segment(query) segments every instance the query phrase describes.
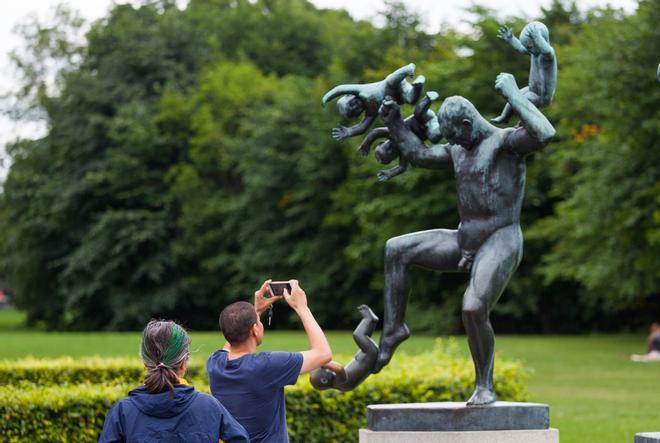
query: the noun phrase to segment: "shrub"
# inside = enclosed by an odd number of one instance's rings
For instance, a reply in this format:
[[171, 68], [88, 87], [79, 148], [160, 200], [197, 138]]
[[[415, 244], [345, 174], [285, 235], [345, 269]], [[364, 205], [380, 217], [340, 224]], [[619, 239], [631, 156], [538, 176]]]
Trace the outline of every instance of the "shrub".
[[[139, 358], [107, 358], [95, 357], [80, 359], [65, 358], [49, 359], [49, 360], [29, 358], [13, 361], [0, 361], [0, 385], [15, 385], [27, 382], [42, 386], [85, 383], [90, 384], [138, 384], [142, 382], [144, 375], [144, 368]], [[188, 368], [188, 373], [187, 377], [193, 380], [206, 379], [205, 369], [199, 364], [191, 364]]]
[[0, 433], [2, 440], [9, 443], [20, 442], [97, 442], [107, 412], [112, 404], [126, 393], [127, 385], [100, 385], [86, 384], [42, 387], [34, 385], [22, 384], [20, 388], [16, 387], [0, 387]]
[[[17, 362], [11, 385], [0, 387], [0, 433], [7, 442], [93, 442], [97, 440], [105, 415], [113, 403], [138, 384], [142, 376], [140, 361], [125, 359], [89, 359], [81, 360], [59, 359], [54, 361], [25, 360]], [[411, 356], [397, 354], [391, 364], [379, 374], [372, 376], [352, 392], [315, 391], [305, 376], [297, 385], [286, 389], [287, 418], [291, 442], [338, 442], [357, 441], [358, 429], [366, 425], [366, 406], [377, 403], [399, 403], [465, 400], [471, 393], [473, 382], [472, 360], [459, 354], [457, 344], [451, 340], [447, 343], [439, 342], [433, 351], [422, 355]], [[508, 362], [498, 358], [495, 373], [495, 382], [499, 400], [524, 401], [527, 395], [525, 385], [527, 374], [518, 362]], [[198, 390], [209, 393], [202, 366], [193, 366], [191, 379]], [[5, 362], [1, 365], [2, 377], [10, 373], [11, 363]], [[340, 362], [347, 362], [351, 357], [338, 358]]]

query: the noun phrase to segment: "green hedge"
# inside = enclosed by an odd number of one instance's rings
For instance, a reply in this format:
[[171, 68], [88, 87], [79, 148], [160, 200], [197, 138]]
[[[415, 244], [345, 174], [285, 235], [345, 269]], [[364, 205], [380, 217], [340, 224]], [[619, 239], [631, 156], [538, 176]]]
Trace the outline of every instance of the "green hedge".
[[[88, 359], [84, 360], [61, 360], [46, 362], [19, 362], [16, 374], [22, 373], [27, 378], [21, 379], [15, 374], [12, 379], [13, 384], [0, 387], [0, 436], [7, 442], [96, 442], [105, 416], [112, 403], [125, 395], [137, 383], [115, 382], [132, 378], [141, 379], [141, 372], [135, 375], [134, 370], [140, 367], [139, 362], [124, 360], [126, 366], [122, 367], [119, 360]], [[312, 388], [306, 376], [295, 385], [286, 389], [287, 417], [291, 442], [344, 442], [357, 441], [358, 429], [366, 424], [366, 408], [368, 404], [466, 400], [471, 393], [474, 374], [471, 360], [458, 354], [456, 343], [451, 341], [447, 344], [439, 343], [433, 351], [423, 355], [409, 356], [398, 354], [390, 365], [379, 374], [372, 376], [354, 391], [344, 393], [333, 391], [318, 392]], [[496, 362], [495, 381], [499, 400], [526, 401], [526, 372], [518, 362], [508, 362], [498, 358]], [[200, 378], [194, 383], [199, 391], [208, 392], [206, 381]], [[76, 371], [58, 367], [58, 363], [76, 366]], [[97, 383], [72, 384], [81, 380], [96, 380]], [[50, 381], [49, 385], [35, 384], [33, 380]], [[49, 375], [34, 375], [45, 368]], [[346, 357], [336, 359], [345, 363], [351, 357]], [[57, 386], [53, 382], [64, 383]]]
[[101, 385], [85, 384], [41, 387], [36, 385], [23, 384], [19, 387], [0, 387], [0, 431], [1, 441], [10, 443], [25, 442], [96, 442], [103, 425], [106, 413], [115, 401], [125, 395], [128, 389], [127, 385]]
[[[144, 368], [139, 358], [107, 358], [95, 357], [80, 359], [65, 358], [49, 359], [49, 360], [29, 358], [13, 361], [0, 361], [0, 386], [17, 384], [28, 382], [43, 386], [86, 383], [91, 384], [140, 384], [144, 377]], [[196, 380], [207, 377], [202, 365], [192, 363], [188, 369], [188, 378]]]

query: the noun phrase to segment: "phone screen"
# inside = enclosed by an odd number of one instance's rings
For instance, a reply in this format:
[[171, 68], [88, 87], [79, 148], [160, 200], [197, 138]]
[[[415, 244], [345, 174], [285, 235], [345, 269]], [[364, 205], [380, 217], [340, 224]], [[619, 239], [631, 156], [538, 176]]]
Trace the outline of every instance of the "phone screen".
[[272, 294], [276, 296], [281, 296], [284, 292], [285, 287], [290, 294], [291, 292], [291, 286], [289, 282], [285, 281], [279, 281], [277, 282], [272, 282], [269, 284], [271, 291]]

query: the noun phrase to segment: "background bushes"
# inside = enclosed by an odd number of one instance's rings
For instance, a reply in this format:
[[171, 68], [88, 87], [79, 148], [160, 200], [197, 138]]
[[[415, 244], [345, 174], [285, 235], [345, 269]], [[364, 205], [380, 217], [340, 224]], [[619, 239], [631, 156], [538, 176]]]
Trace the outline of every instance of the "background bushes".
[[[10, 110], [14, 115], [45, 116], [49, 128], [44, 138], [19, 140], [8, 148], [12, 163], [0, 197], [0, 268], [30, 324], [52, 329], [139, 329], [152, 317], [175, 318], [196, 329], [215, 329], [216, 319], [208, 314], [238, 299], [248, 299], [263, 279], [297, 277], [315, 301], [315, 313], [324, 328], [353, 328], [356, 306], [364, 302], [382, 313], [383, 247], [388, 238], [418, 230], [457, 226], [455, 183], [452, 170], [412, 170], [386, 183], [377, 183], [375, 173], [383, 166], [354, 153], [360, 137], [337, 144], [329, 131], [341, 121], [332, 106], [321, 108], [319, 98], [334, 84], [379, 81], [394, 69], [413, 61], [439, 96], [464, 95], [488, 118], [498, 114], [505, 102], [492, 88], [497, 73], [512, 72], [522, 88], [526, 83], [530, 61], [497, 38], [497, 28], [506, 23], [518, 34], [525, 22], [519, 17], [498, 17], [487, 8], [475, 7], [466, 33], [446, 28], [431, 36], [401, 2], [389, 2], [380, 28], [336, 10], [319, 10], [305, 0], [191, 0], [183, 10], [172, 0], [117, 5], [77, 40], [80, 23], [62, 7], [52, 23], [29, 23], [22, 28], [27, 46], [13, 55], [24, 80], [14, 96], [23, 100]], [[647, 327], [660, 308], [660, 245], [659, 185], [660, 93], [656, 77], [660, 13], [656, 0], [642, 0], [630, 16], [609, 8], [582, 12], [569, 0], [555, 0], [535, 18], [547, 23], [560, 66], [555, 101], [544, 111], [558, 130], [553, 143], [529, 160], [522, 223], [526, 238], [525, 258], [494, 311], [493, 319], [498, 332], [567, 332]], [[418, 270], [414, 276], [410, 321], [413, 332], [460, 332], [460, 300], [467, 277]], [[49, 87], [46, 66], [60, 66], [55, 89]], [[295, 320], [277, 322], [279, 327], [290, 327]]]
[[[111, 405], [140, 383], [142, 372], [140, 362], [132, 359], [38, 360], [32, 359], [0, 363], [0, 433], [7, 442], [96, 442], [105, 417]], [[346, 393], [314, 390], [305, 375], [295, 386], [285, 388], [288, 426], [291, 442], [342, 442], [357, 441], [357, 430], [366, 425], [366, 408], [368, 404], [381, 403], [448, 401], [465, 401], [473, 389], [473, 368], [471, 359], [458, 355], [456, 344], [451, 342], [446, 344], [438, 343], [433, 352], [415, 356], [397, 355], [387, 369], [371, 377], [356, 389]], [[527, 374], [519, 363], [498, 359], [495, 374], [495, 384], [499, 400], [524, 401], [527, 396], [526, 386]], [[188, 379], [200, 391], [209, 393], [205, 370], [200, 365], [191, 365]], [[350, 357], [336, 356], [339, 361], [348, 361]]]

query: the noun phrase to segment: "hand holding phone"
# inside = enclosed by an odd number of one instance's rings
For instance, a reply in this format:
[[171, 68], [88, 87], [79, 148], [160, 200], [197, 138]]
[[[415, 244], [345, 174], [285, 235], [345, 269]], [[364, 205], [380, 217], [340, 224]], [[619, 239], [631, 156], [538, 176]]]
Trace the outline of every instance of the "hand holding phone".
[[291, 289], [287, 289], [287, 290], [284, 294], [284, 298], [291, 308], [297, 311], [300, 309], [307, 307], [307, 298], [305, 292], [299, 285], [298, 280], [290, 280]]
[[270, 288], [269, 284], [272, 283], [270, 279], [264, 282], [261, 286], [255, 293], [254, 303], [255, 309], [258, 315], [260, 315], [268, 309], [276, 302], [283, 297], [279, 296], [271, 297]]

